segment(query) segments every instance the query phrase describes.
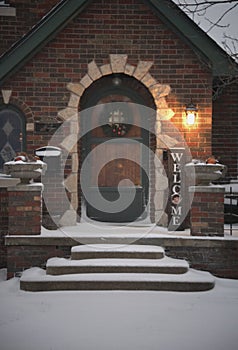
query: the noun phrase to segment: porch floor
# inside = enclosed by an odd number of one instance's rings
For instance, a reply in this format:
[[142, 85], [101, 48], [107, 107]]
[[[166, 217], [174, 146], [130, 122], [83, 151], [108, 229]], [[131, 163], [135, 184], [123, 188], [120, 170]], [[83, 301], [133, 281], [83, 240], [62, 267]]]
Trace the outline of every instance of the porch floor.
[[[190, 229], [186, 229], [182, 231], [169, 231], [166, 227], [157, 226], [154, 224], [122, 224], [102, 223], [93, 221], [89, 223], [85, 222], [79, 223], [78, 222], [76, 226], [62, 227], [57, 230], [48, 230], [42, 227], [41, 235], [49, 237], [52, 236], [60, 236], [64, 235], [72, 237], [77, 236], [84, 236], [86, 235], [91, 237], [96, 236], [108, 237], [112, 234], [115, 238], [115, 235], [128, 235], [132, 237], [139, 238], [143, 238], [147, 236], [159, 235], [163, 237], [188, 237], [197, 239], [198, 238], [212, 238], [211, 236], [191, 236]], [[238, 238], [238, 223], [232, 225], [232, 227], [228, 224], [224, 224], [224, 237], [233, 238]], [[218, 236], [214, 236], [213, 238], [219, 238]]]
[[36, 244], [40, 241], [45, 244], [50, 241], [51, 245], [54, 242], [59, 244], [66, 240], [70, 246], [74, 240], [81, 244], [106, 243], [121, 243], [130, 244], [140, 240], [140, 241], [157, 240], [157, 239], [162, 240], [193, 240], [217, 241], [222, 240], [238, 240], [238, 224], [232, 224], [232, 235], [230, 225], [224, 225], [224, 237], [220, 236], [190, 236], [190, 228], [183, 231], [170, 231], [166, 228], [152, 224], [147, 224], [119, 225], [119, 224], [91, 222], [92, 223], [82, 222], [74, 226], [62, 227], [56, 230], [49, 230], [43, 227], [41, 229], [41, 235], [28, 235], [6, 236], [7, 245], [11, 245], [14, 242], [18, 241], [18, 244], [23, 244], [27, 241], [31, 241], [31, 244]]

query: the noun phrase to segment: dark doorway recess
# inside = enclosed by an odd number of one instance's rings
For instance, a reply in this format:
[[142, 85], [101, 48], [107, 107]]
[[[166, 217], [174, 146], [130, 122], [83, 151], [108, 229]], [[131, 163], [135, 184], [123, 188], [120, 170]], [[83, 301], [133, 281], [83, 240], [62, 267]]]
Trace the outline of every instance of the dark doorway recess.
[[[114, 74], [102, 78], [93, 83], [85, 92], [81, 99], [80, 110], [89, 112], [81, 113], [80, 120], [80, 128], [83, 135], [79, 142], [80, 170], [85, 159], [91, 154], [89, 163], [86, 167], [87, 171], [83, 176], [87, 178], [87, 196], [82, 195], [82, 200], [85, 205], [87, 216], [92, 219], [105, 222], [130, 222], [148, 217], [148, 208], [145, 210], [149, 201], [149, 189], [150, 157], [149, 153], [150, 143], [150, 132], [140, 127], [143, 116], [137, 105], [143, 105], [155, 109], [153, 99], [146, 87], [134, 78], [121, 74]], [[118, 187], [119, 182], [122, 195], [129, 196], [135, 189], [135, 197], [129, 206], [117, 212], [111, 212], [112, 203], [118, 200], [119, 196]], [[108, 206], [99, 208], [96, 198], [97, 189], [101, 196], [108, 201]], [[101, 166], [102, 153], [108, 162]], [[79, 182], [79, 194], [82, 189]]]

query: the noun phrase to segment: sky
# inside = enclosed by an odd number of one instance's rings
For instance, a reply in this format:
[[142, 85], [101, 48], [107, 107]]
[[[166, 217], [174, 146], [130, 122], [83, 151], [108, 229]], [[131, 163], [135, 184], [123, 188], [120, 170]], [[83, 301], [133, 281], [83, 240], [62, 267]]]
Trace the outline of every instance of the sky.
[[[230, 11], [225, 15], [220, 23], [221, 27], [216, 26], [209, 31], [208, 33], [220, 46], [228, 51], [224, 46], [223, 41], [224, 43], [224, 34], [234, 37], [238, 39], [238, 26], [237, 21], [238, 17], [238, 0], [236, 3], [226, 4], [217, 4], [212, 7], [206, 11], [200, 13], [199, 16], [197, 12], [193, 19], [206, 33], [211, 26], [209, 20], [214, 22], [218, 20], [220, 16], [222, 16], [225, 12], [231, 8], [237, 3], [237, 6]], [[195, 2], [199, 3], [200, 2], [205, 2], [202, 0], [173, 0], [176, 4], [185, 2], [190, 4]], [[228, 40], [227, 38], [227, 42], [233, 53], [234, 51], [238, 52], [238, 44], [236, 41], [235, 47], [233, 47], [234, 41]], [[221, 0], [217, 0], [218, 2]]]

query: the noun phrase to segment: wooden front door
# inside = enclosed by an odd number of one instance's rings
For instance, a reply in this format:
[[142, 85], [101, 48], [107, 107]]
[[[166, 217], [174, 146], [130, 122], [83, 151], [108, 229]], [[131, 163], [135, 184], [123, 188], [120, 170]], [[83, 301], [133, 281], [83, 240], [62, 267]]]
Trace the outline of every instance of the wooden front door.
[[[149, 200], [149, 180], [147, 176], [149, 167], [149, 132], [139, 126], [141, 125], [140, 121], [143, 116], [134, 99], [116, 90], [108, 94], [105, 93], [94, 105], [86, 115], [81, 115], [80, 123], [82, 132], [84, 135], [85, 124], [88, 131], [82, 138], [81, 151], [82, 164], [87, 163], [83, 176], [86, 177], [86, 186], [87, 196], [82, 192], [82, 196], [86, 209], [86, 214], [90, 219], [106, 222], [130, 222], [143, 219], [148, 215], [147, 205]], [[120, 196], [118, 189], [118, 184], [120, 187], [120, 194], [126, 198], [131, 198], [133, 192], [133, 199], [129, 205], [114, 212], [111, 210], [114, 202], [118, 200]], [[98, 191], [107, 204], [103, 203], [101, 209], [100, 202], [97, 197]]]

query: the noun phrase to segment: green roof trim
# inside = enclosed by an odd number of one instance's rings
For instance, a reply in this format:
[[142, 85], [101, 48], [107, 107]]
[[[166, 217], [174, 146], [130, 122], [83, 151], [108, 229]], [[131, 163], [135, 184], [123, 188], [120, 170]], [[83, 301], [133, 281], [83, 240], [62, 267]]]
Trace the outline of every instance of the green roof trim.
[[16, 71], [27, 61], [38, 52], [47, 43], [55, 36], [55, 34], [65, 27], [72, 19], [78, 15], [89, 1], [87, 0], [63, 0], [52, 9], [47, 15], [42, 18], [40, 22], [33, 27], [30, 31], [12, 46], [0, 59], [0, 83], [2, 82]]
[[[18, 41], [7, 51], [3, 55], [0, 60], [0, 84], [2, 84], [6, 79], [17, 71], [45, 45], [90, 3], [90, 0], [61, 0], [49, 13], [24, 36]], [[144, 0], [152, 9], [168, 26], [172, 30], [191, 46], [194, 51], [207, 62], [211, 69], [214, 76], [238, 75], [238, 64], [212, 39], [201, 29], [171, 0]]]

